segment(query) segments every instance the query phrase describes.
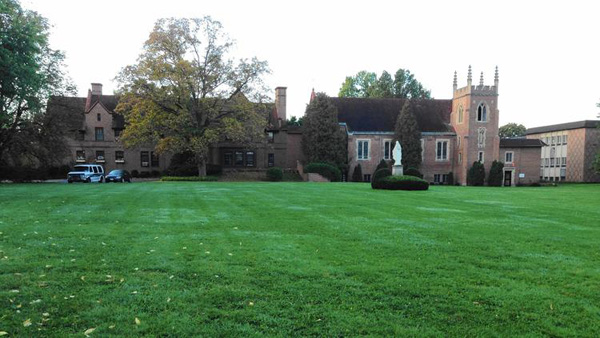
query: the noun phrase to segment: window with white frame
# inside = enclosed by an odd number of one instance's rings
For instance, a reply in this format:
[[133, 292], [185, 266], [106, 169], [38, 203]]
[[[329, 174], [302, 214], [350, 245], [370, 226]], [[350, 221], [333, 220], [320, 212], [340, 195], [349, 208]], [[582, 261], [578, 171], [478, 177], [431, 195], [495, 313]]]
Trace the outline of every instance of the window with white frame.
[[447, 161], [448, 159], [448, 140], [437, 140], [436, 143], [436, 161]]
[[486, 104], [482, 102], [483, 103], [480, 103], [477, 109], [477, 121], [480, 122], [486, 122], [487, 120], [487, 108]]
[[479, 151], [478, 154], [478, 160], [480, 163], [484, 163], [484, 153], [483, 151]]
[[462, 153], [459, 153], [458, 156], [458, 163], [462, 163]]
[[567, 135], [563, 135], [562, 138], [562, 143], [566, 145], [567, 143]]
[[513, 163], [513, 159], [514, 153], [515, 152], [509, 151], [505, 153], [505, 163]]
[[357, 159], [360, 160], [368, 160], [369, 158], [369, 140], [357, 140]]
[[386, 160], [390, 160], [392, 157], [391, 140], [384, 140], [383, 143], [383, 158]]

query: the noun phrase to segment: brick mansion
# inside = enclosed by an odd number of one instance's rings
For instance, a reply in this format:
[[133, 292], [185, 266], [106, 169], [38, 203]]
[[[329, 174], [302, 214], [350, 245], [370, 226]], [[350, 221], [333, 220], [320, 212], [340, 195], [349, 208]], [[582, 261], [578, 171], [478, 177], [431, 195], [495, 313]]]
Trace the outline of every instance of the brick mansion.
[[[600, 176], [593, 169], [593, 160], [599, 148], [600, 133], [597, 127], [600, 121], [582, 121], [528, 129], [525, 138], [499, 138], [499, 117], [498, 102], [499, 75], [496, 67], [492, 84], [486, 85], [482, 73], [478, 83], [474, 85], [470, 65], [465, 86], [459, 87], [455, 72], [453, 84], [453, 95], [451, 99], [423, 99], [411, 101], [421, 134], [422, 162], [419, 168], [425, 180], [438, 184], [447, 183], [451, 174], [455, 183], [466, 184], [467, 173], [473, 162], [480, 161], [488, 174], [493, 160], [504, 162], [503, 185], [510, 186], [535, 183], [541, 181], [600, 182]], [[157, 154], [151, 145], [135, 149], [126, 149], [118, 139], [126, 125], [123, 117], [114, 111], [119, 99], [113, 95], [103, 95], [101, 84], [93, 84], [86, 97], [52, 97], [48, 104], [48, 109], [58, 113], [64, 112], [76, 117], [72, 123], [72, 133], [69, 139], [70, 155], [63, 161], [70, 164], [81, 162], [102, 164], [106, 170], [121, 169], [143, 171], [165, 171], [169, 166], [171, 154]], [[357, 98], [341, 98], [331, 97], [331, 101], [338, 110], [338, 121], [346, 136], [347, 160], [349, 172], [360, 163], [365, 181], [369, 181], [380, 160], [392, 161], [394, 126], [405, 99]], [[267, 124], [264, 140], [250, 146], [223, 142], [212, 147], [209, 152], [209, 163], [220, 166], [226, 171], [260, 171], [275, 166], [294, 171], [304, 159], [301, 149], [302, 127], [286, 125], [286, 87], [277, 87], [275, 94], [275, 101], [264, 114]]]

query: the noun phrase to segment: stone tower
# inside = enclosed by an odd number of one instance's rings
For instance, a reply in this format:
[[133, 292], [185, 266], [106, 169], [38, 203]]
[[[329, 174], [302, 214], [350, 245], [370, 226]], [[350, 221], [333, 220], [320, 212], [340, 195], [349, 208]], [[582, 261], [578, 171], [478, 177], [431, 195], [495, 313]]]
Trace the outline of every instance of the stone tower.
[[455, 181], [461, 184], [466, 184], [468, 170], [474, 162], [481, 160], [484, 165], [487, 179], [492, 162], [499, 158], [499, 147], [498, 124], [499, 120], [498, 99], [498, 68], [496, 67], [493, 86], [484, 85], [484, 75], [482, 71], [478, 85], [472, 85], [472, 73], [471, 66], [468, 67], [467, 87], [457, 88], [457, 73], [454, 73], [451, 124], [456, 132], [456, 138], [453, 165]]

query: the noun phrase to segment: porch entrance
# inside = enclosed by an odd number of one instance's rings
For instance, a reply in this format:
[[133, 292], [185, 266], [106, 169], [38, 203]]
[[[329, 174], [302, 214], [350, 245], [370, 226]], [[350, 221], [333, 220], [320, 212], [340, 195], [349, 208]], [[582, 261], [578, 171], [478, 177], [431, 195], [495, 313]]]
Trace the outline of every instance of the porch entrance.
[[508, 186], [508, 187], [512, 186], [512, 171], [510, 170], [505, 170], [504, 173], [504, 186]]

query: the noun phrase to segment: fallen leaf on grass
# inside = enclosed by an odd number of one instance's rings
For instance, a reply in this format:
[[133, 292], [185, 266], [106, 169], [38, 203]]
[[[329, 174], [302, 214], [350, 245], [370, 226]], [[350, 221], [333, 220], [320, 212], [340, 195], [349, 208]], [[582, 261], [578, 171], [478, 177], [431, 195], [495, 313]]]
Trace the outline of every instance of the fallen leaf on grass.
[[113, 325], [111, 325], [110, 324], [109, 329], [114, 329], [115, 327], [114, 323]]
[[87, 330], [84, 333], [84, 335], [87, 337], [88, 336], [95, 331], [96, 328], [91, 328]]
[[0, 331], [0, 336], [8, 335], [8, 332], [4, 331]]
[[254, 303], [253, 302], [249, 302], [248, 306], [249, 305], [250, 306], [254, 306]]
[[32, 324], [30, 319], [28, 319], [23, 322], [23, 326], [26, 327], [30, 326]]
[[46, 312], [42, 314], [44, 317], [49, 317], [50, 315], [50, 314]]
[[171, 300], [171, 298], [169, 298], [168, 297], [167, 302], [170, 302]]
[[135, 323], [136, 325], [140, 325], [141, 323], [141, 321], [136, 317], [135, 319]]

